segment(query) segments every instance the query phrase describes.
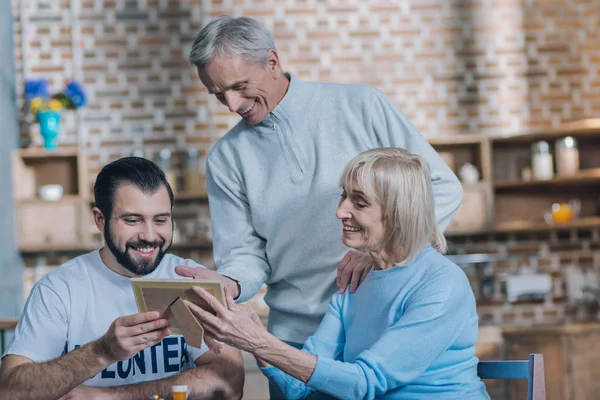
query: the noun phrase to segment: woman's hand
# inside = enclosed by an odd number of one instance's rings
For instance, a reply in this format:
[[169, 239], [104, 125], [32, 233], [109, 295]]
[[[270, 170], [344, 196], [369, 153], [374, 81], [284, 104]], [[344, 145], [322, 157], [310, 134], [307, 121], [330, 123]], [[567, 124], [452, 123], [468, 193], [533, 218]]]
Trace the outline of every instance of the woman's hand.
[[194, 292], [207, 303], [217, 313], [215, 315], [186, 300], [185, 304], [198, 319], [205, 331], [205, 342], [211, 351], [219, 354], [221, 347], [218, 341], [251, 353], [262, 346], [268, 346], [268, 334], [256, 312], [249, 305], [239, 305], [234, 302], [227, 285], [224, 289], [227, 308], [222, 305], [217, 299], [204, 289], [197, 287], [193, 287]]
[[245, 351], [254, 355], [259, 365], [264, 367], [270, 364], [305, 383], [309, 380], [313, 373], [317, 362], [316, 356], [295, 348], [279, 340], [267, 332], [255, 311], [249, 305], [239, 305], [235, 303], [227, 287], [224, 288], [227, 309], [211, 294], [199, 287], [193, 287], [194, 292], [214, 310], [215, 315], [184, 299], [186, 305], [198, 319], [204, 329], [204, 339], [209, 349], [217, 354], [220, 352], [221, 342]]

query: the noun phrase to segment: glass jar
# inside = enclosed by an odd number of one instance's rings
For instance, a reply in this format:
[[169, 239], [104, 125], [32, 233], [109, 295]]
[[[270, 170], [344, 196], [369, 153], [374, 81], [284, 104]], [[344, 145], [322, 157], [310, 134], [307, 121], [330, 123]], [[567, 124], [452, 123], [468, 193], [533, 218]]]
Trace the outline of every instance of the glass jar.
[[545, 180], [550, 179], [554, 176], [553, 167], [553, 158], [551, 153], [549, 144], [545, 141], [539, 141], [532, 144], [532, 176], [534, 180]]
[[573, 176], [579, 172], [579, 154], [577, 141], [572, 137], [568, 136], [556, 142], [555, 149], [557, 172], [557, 176]]
[[204, 158], [196, 148], [190, 148], [187, 153], [185, 177], [184, 182], [185, 190], [191, 193], [201, 193], [205, 191], [205, 163]]
[[176, 174], [173, 166], [171, 149], [165, 148], [158, 153], [157, 164], [162, 170], [165, 174], [166, 178], [170, 185], [173, 192], [175, 194], [177, 186], [176, 183]]

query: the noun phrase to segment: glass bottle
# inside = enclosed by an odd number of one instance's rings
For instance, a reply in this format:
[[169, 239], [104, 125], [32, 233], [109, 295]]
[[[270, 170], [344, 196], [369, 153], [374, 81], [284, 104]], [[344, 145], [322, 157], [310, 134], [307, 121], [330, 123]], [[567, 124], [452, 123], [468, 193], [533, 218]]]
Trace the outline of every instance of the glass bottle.
[[557, 172], [557, 176], [571, 176], [576, 174], [579, 170], [579, 154], [577, 141], [572, 137], [569, 136], [557, 141], [555, 148]]
[[185, 190], [191, 193], [200, 193], [205, 191], [205, 166], [204, 159], [196, 148], [190, 148], [187, 153], [185, 177]]
[[545, 141], [539, 141], [532, 144], [532, 174], [534, 180], [545, 180], [553, 178], [553, 158], [551, 153], [549, 144]]

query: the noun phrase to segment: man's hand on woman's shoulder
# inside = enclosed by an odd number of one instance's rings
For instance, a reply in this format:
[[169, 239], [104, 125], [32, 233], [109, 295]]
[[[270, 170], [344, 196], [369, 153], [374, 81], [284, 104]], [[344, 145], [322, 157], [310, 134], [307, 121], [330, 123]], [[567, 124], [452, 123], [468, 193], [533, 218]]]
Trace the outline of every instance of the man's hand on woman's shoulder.
[[371, 269], [372, 265], [372, 259], [369, 254], [360, 252], [355, 250], [350, 250], [338, 265], [336, 283], [341, 293], [344, 293], [350, 283], [350, 293], [354, 293], [358, 287], [364, 280]]

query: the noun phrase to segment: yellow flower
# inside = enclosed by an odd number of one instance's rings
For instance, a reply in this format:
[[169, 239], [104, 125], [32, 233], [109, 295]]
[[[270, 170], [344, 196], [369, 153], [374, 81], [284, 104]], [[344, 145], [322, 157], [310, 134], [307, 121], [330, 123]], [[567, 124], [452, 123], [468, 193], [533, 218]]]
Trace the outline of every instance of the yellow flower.
[[59, 100], [53, 99], [49, 101], [49, 108], [52, 110], [58, 110], [62, 109], [62, 104]]
[[31, 102], [30, 107], [31, 105], [31, 111], [34, 113], [36, 113], [41, 106], [42, 106], [43, 100], [42, 98], [35, 98], [31, 100]]

